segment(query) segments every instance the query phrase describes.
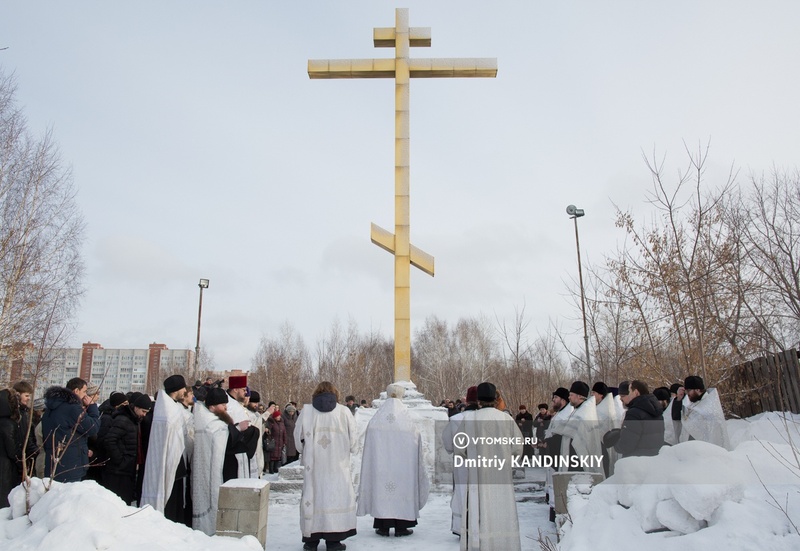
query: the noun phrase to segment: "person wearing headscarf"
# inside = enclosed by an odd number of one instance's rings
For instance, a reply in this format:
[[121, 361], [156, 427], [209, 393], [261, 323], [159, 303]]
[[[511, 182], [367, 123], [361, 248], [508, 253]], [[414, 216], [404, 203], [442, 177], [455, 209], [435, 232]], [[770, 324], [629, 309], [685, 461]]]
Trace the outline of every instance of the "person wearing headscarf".
[[289, 403], [285, 407], [282, 416], [283, 421], [286, 431], [286, 464], [299, 460], [299, 454], [294, 439], [294, 430], [298, 416], [295, 404]]

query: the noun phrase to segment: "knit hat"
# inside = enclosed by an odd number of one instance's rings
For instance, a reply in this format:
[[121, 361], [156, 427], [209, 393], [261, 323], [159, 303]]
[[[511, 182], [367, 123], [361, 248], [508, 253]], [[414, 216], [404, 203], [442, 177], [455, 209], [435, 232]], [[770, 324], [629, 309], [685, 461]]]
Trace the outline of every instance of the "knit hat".
[[621, 396], [625, 396], [629, 394], [630, 385], [629, 381], [624, 381], [619, 383], [618, 391], [618, 395]]
[[286, 405], [286, 406], [284, 409], [286, 413], [290, 414], [295, 412], [296, 410], [295, 406], [290, 403]]
[[571, 386], [569, 392], [577, 394], [584, 397], [588, 397], [589, 392], [589, 388], [588, 384], [582, 381], [575, 381]]
[[246, 388], [247, 384], [247, 378], [246, 374], [241, 376], [230, 376], [228, 379], [228, 388], [233, 389]]
[[604, 396], [609, 392], [608, 386], [603, 382], [601, 382], [597, 381], [593, 386], [591, 391], [596, 392]]
[[152, 408], [153, 404], [151, 398], [146, 394], [142, 394], [137, 397], [132, 406], [148, 411]]
[[254, 390], [250, 390], [250, 398], [249, 402], [252, 403], [260, 403], [260, 393]]
[[519, 410], [527, 410], [526, 406], [524, 405], [520, 405], [519, 408]]
[[466, 393], [466, 401], [469, 402], [476, 402], [478, 401], [477, 394], [477, 386], [472, 386], [470, 387], [469, 387]]
[[167, 394], [170, 394], [186, 387], [185, 380], [183, 376], [179, 374], [175, 374], [168, 377], [164, 382], [164, 389]]
[[281, 411], [278, 409], [276, 409], [271, 415], [271, 417], [276, 419], [281, 416]]
[[228, 402], [228, 396], [226, 392], [222, 388], [214, 387], [209, 389], [206, 395], [205, 400], [205, 405], [208, 407], [215, 405], [223, 404]]
[[703, 390], [705, 389], [704, 382], [702, 378], [698, 376], [690, 376], [685, 379], [684, 384], [685, 389], [688, 390], [692, 389]]
[[566, 401], [570, 400], [569, 399], [569, 390], [563, 387], [559, 387], [553, 392], [552, 396], [557, 396], [561, 398]]
[[490, 402], [496, 400], [497, 396], [496, 386], [494, 384], [487, 382], [481, 382], [477, 387], [477, 397], [478, 401]]
[[677, 391], [682, 387], [684, 386], [679, 383], [673, 383], [669, 388], [669, 392], [672, 394], [677, 394]]
[[112, 408], [116, 408], [129, 400], [126, 395], [120, 392], [112, 392], [109, 398], [109, 403]]

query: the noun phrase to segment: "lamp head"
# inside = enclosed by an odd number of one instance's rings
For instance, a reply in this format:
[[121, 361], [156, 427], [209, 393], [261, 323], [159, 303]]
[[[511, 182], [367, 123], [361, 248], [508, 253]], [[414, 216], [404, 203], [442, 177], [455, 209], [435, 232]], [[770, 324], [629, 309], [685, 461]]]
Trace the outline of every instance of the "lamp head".
[[200, 279], [199, 283], [199, 287], [205, 289], [203, 288], [208, 288], [209, 284], [209, 280], [207, 279]]
[[583, 209], [579, 209], [574, 205], [569, 205], [566, 209], [567, 214], [575, 218], [584, 216], [585, 213]]

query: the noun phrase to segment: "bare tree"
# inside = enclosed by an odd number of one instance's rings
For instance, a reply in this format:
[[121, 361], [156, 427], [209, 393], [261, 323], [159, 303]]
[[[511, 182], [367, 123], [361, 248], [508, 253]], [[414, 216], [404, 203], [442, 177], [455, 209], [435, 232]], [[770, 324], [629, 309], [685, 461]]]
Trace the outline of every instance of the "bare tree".
[[50, 131], [39, 138], [32, 138], [27, 130], [25, 118], [14, 103], [15, 79], [0, 72], [0, 351], [15, 343], [40, 342], [47, 320], [55, 330], [50, 332], [51, 336], [64, 334], [58, 328], [67, 326], [82, 294], [83, 263], [80, 251], [84, 238], [84, 224], [75, 199], [75, 191], [70, 170], [62, 165], [59, 152]]

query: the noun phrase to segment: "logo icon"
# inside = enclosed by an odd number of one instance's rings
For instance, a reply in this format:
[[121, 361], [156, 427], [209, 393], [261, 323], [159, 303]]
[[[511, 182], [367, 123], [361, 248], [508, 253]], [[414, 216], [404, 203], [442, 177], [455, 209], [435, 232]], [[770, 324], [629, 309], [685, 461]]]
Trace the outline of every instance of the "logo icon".
[[453, 436], [453, 444], [455, 448], [460, 449], [465, 449], [469, 444], [469, 438], [467, 434], [463, 432], [459, 432]]

